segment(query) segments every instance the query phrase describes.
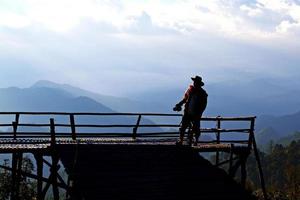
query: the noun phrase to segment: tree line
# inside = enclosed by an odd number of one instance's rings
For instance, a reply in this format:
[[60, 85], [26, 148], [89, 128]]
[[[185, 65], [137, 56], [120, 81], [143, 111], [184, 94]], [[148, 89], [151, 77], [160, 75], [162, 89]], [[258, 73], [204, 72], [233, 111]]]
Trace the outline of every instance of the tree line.
[[[289, 145], [284, 146], [280, 144], [275, 144], [271, 141], [268, 145], [267, 152], [259, 152], [262, 163], [263, 170], [267, 189], [270, 200], [300, 200], [300, 140], [296, 141], [292, 141]], [[255, 159], [252, 154], [248, 159], [247, 164], [248, 178], [248, 187], [254, 191], [259, 198], [263, 198], [260, 189], [260, 183]]]

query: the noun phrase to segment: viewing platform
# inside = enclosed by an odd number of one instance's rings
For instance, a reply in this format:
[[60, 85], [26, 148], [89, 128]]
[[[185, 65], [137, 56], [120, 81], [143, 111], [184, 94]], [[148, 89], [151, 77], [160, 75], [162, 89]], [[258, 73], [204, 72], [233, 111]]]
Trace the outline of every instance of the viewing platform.
[[[75, 113], [53, 112], [0, 112], [0, 119], [6, 123], [0, 123], [0, 154], [12, 154], [12, 167], [0, 166], [13, 174], [13, 192], [10, 199], [20, 199], [18, 192], [18, 181], [23, 175], [37, 180], [37, 199], [44, 199], [51, 185], [54, 200], [58, 200], [60, 195], [60, 188], [65, 190], [66, 199], [216, 199], [254, 199], [244, 188], [246, 181], [246, 162], [249, 155], [254, 152], [257, 162], [263, 190], [265, 190], [262, 171], [256, 145], [254, 131], [255, 117], [202, 117], [201, 122], [201, 137], [198, 145], [191, 145], [186, 141], [181, 145], [176, 145], [179, 133], [181, 114], [140, 113]], [[29, 174], [22, 171], [21, 166], [23, 155], [27, 153], [32, 154], [36, 160], [37, 174]], [[203, 152], [216, 154], [213, 165], [198, 154]], [[59, 163], [62, 163], [68, 176], [66, 181], [58, 172], [61, 167]], [[239, 167], [241, 171], [240, 185], [233, 180]], [[49, 178], [43, 175], [44, 165], [50, 168]], [[228, 173], [218, 167], [228, 164]], [[220, 156], [221, 152], [228, 153], [227, 159]]]

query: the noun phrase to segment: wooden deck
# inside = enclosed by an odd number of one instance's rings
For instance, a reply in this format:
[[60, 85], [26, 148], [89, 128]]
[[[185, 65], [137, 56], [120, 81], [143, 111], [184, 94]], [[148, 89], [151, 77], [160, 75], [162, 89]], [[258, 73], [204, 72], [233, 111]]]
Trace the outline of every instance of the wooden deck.
[[[176, 144], [177, 139], [162, 139], [152, 138], [143, 139], [121, 138], [98, 138], [85, 138], [74, 140], [66, 138], [60, 138], [56, 140], [56, 146], [69, 145], [85, 145], [89, 144], [100, 145], [130, 145], [139, 146], [143, 145], [152, 146], [176, 146], [181, 147]], [[33, 153], [43, 151], [48, 152], [51, 148], [51, 139], [0, 139], [0, 153], [9, 153], [14, 152]], [[184, 142], [182, 146], [193, 149], [199, 152], [212, 152], [221, 151], [228, 152], [232, 150], [238, 151], [241, 150], [241, 151], [248, 150], [248, 145], [241, 145], [235, 146], [229, 143], [224, 143], [220, 144], [200, 142], [196, 145], [189, 146], [187, 142]]]

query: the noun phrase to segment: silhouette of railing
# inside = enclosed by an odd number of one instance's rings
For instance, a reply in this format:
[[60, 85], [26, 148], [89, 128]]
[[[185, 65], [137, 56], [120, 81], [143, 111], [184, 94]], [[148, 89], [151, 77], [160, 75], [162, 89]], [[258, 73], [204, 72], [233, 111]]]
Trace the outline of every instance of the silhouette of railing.
[[[130, 137], [134, 139], [138, 137], [169, 138], [178, 137], [178, 129], [174, 129], [179, 127], [181, 123], [171, 123], [160, 124], [162, 123], [154, 124], [155, 123], [147, 124], [141, 123], [142, 118], [153, 117], [167, 118], [168, 117], [175, 117], [179, 118], [183, 115], [179, 114], [145, 113], [77, 113], [55, 112], [0, 112], [0, 116], [14, 116], [14, 119], [12, 123], [0, 123], [0, 127], [8, 127], [8, 130], [5, 130], [0, 133], [0, 138], [11, 138], [15, 139], [28, 138], [51, 138], [50, 130], [52, 125], [54, 130], [55, 134], [53, 136], [56, 138], [70, 138], [74, 139], [92, 137]], [[255, 117], [219, 117], [205, 117], [201, 118], [201, 122], [215, 122], [215, 127], [207, 128], [201, 128], [201, 133], [216, 133], [216, 140], [209, 141], [213, 143], [220, 143], [224, 142], [233, 143], [245, 143], [251, 146], [251, 139], [243, 140], [221, 140], [221, 133], [230, 132], [246, 133], [253, 134]], [[135, 123], [129, 124], [103, 124], [99, 121], [96, 123], [77, 123], [75, 118], [80, 116], [86, 116], [90, 117], [97, 116], [106, 117], [104, 116], [123, 117], [136, 117]], [[47, 120], [53, 119], [53, 123], [20, 123], [20, 118], [24, 116], [45, 116], [50, 118]], [[248, 128], [232, 128], [226, 129], [221, 127], [221, 121], [244, 121], [249, 122]], [[107, 132], [95, 131], [91, 132], [82, 130], [84, 128], [105, 129], [122, 128], [126, 128], [126, 132]], [[55, 122], [55, 118], [61, 116], [69, 118], [68, 123]], [[47, 130], [40, 131], [26, 130], [20, 130], [20, 128], [47, 128]], [[157, 128], [157, 131], [144, 131], [151, 128]], [[64, 128], [65, 131], [55, 131], [58, 128]], [[162, 130], [162, 128], [174, 128], [171, 130]], [[141, 132], [138, 132], [141, 128], [145, 129]], [[79, 131], [76, 129], [82, 129]]]

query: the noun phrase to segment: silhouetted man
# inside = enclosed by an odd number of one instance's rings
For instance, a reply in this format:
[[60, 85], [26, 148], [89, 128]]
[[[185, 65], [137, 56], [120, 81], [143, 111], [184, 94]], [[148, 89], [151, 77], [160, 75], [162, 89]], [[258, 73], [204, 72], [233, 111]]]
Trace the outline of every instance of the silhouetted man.
[[[178, 143], [178, 144], [182, 144], [183, 142], [185, 131], [191, 124], [192, 128], [192, 133], [195, 133], [195, 145], [197, 145], [200, 134], [200, 120], [205, 109], [207, 104], [207, 98], [208, 96], [206, 92], [202, 87], [204, 84], [201, 77], [198, 76], [190, 78], [194, 81], [192, 86], [191, 84], [185, 93], [183, 99], [172, 109], [175, 111], [181, 111], [182, 109], [182, 105], [185, 104], [184, 113], [182, 119], [181, 126], [179, 130], [180, 132], [180, 137]], [[191, 137], [189, 143], [192, 139], [192, 135]]]

